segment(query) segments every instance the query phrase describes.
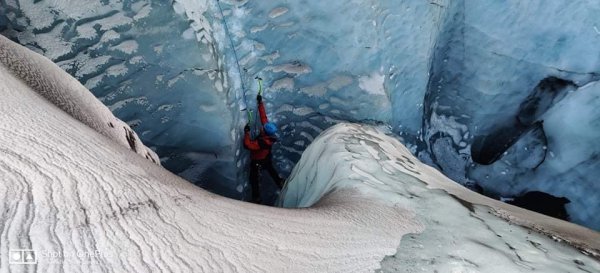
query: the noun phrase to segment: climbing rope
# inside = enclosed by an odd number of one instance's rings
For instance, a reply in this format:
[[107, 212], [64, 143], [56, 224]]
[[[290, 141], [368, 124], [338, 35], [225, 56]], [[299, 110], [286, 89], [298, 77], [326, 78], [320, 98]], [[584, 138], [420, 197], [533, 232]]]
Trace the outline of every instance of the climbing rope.
[[[232, 38], [231, 37], [227, 23], [225, 17], [223, 10], [220, 4], [220, 0], [216, 0], [222, 19], [225, 31], [225, 35], [229, 38], [231, 48], [233, 52], [237, 67], [240, 78], [240, 82], [242, 90], [242, 96], [244, 103], [244, 107], [245, 108], [240, 111], [248, 110], [247, 108], [248, 106], [245, 92], [246, 90], [242, 73], [241, 67], [239, 63], [239, 60], [235, 45]], [[250, 118], [251, 114], [249, 114]]]
[[[222, 19], [225, 31], [225, 35], [227, 36], [230, 43], [231, 48], [233, 52], [236, 64], [240, 78], [240, 82], [242, 90], [242, 97], [244, 104], [244, 108], [240, 111], [246, 111], [247, 113], [248, 124], [253, 124], [253, 127], [250, 133], [253, 138], [260, 131], [261, 126], [262, 128], [262, 124], [258, 124], [260, 119], [259, 115], [259, 111], [256, 111], [254, 119], [253, 116], [253, 111], [248, 108], [246, 93], [246, 89], [243, 76], [241, 67], [239, 63], [239, 59], [236, 48], [230, 33], [225, 17], [224, 12], [220, 4], [220, 0], [216, 0]], [[262, 78], [256, 77], [258, 81], [259, 86], [258, 95], [262, 96], [263, 92]]]
[[[229, 28], [227, 24], [223, 10], [220, 4], [220, 0], [216, 0], [222, 19], [225, 31], [225, 35], [227, 36], [230, 43], [231, 48], [233, 52], [236, 64], [240, 78], [240, 82], [242, 90], [242, 97], [244, 104], [244, 108], [240, 111], [246, 111], [247, 113], [248, 124], [253, 124], [253, 127], [250, 133], [253, 138], [260, 129], [257, 123], [260, 119], [259, 115], [259, 111], [256, 111], [254, 120], [253, 117], [253, 111], [248, 108], [245, 85], [241, 67], [239, 63], [239, 59], [235, 45], [232, 38], [230, 34]], [[259, 88], [258, 94], [262, 96], [263, 90], [262, 83], [262, 79], [258, 77], [255, 78], [258, 80]]]

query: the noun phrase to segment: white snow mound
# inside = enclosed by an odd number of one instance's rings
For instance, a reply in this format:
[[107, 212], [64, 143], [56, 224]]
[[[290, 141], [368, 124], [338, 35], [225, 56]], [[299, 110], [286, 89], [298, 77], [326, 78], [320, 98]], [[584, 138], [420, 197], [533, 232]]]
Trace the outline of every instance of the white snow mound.
[[124, 122], [116, 118], [108, 108], [104, 105], [88, 90], [78, 81], [65, 72], [47, 58], [25, 48], [0, 35], [0, 63], [8, 74], [17, 79], [60, 109], [100, 133], [127, 147], [155, 163], [160, 164], [159, 159], [155, 152], [145, 146], [134, 131]]

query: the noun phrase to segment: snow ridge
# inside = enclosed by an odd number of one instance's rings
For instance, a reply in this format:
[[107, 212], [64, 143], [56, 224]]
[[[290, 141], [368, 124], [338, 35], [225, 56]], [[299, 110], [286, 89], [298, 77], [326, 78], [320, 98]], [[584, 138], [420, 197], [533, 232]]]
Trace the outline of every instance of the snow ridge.
[[5, 68], [39, 94], [62, 110], [91, 128], [125, 146], [155, 163], [160, 164], [159, 159], [155, 152], [148, 148], [142, 143], [137, 135], [127, 124], [113, 116], [110, 110], [91, 94], [86, 88], [48, 59], [40, 55], [28, 50], [0, 35], [0, 62]]

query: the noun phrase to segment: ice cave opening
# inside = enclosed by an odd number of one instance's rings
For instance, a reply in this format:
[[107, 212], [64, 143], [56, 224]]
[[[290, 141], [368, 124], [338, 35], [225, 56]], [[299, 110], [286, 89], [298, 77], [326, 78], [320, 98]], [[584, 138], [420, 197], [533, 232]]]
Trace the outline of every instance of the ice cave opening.
[[[133, 128], [141, 140], [159, 155], [162, 166], [181, 177], [215, 193], [241, 200], [249, 200], [248, 154], [240, 143], [248, 114], [242, 109], [257, 109], [254, 100], [258, 86], [256, 75], [265, 79], [265, 101], [270, 117], [280, 128], [280, 139], [273, 151], [277, 169], [284, 176], [289, 176], [305, 149], [321, 132], [339, 123], [348, 121], [380, 126], [402, 142], [420, 160], [436, 168], [458, 183], [497, 198], [514, 198], [529, 192], [542, 192], [567, 199], [566, 208], [572, 222], [599, 230], [600, 190], [596, 178], [600, 174], [599, 109], [600, 54], [596, 46], [600, 40], [600, 5], [594, 1], [513, 1], [488, 3], [460, 0], [363, 2], [359, 1], [188, 1], [99, 1], [86, 5], [67, 1], [0, 1], [0, 34], [47, 57], [85, 85], [119, 118]], [[264, 183], [266, 204], [276, 202], [276, 189], [272, 183]]]

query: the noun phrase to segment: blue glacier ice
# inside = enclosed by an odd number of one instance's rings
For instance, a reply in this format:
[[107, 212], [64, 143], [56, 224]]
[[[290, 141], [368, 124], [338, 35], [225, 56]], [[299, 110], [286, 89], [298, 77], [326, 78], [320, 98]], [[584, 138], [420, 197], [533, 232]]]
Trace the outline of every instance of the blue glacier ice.
[[443, 46], [438, 46], [432, 60], [434, 64], [425, 102], [424, 136], [432, 161], [451, 178], [461, 183], [479, 183], [489, 195], [514, 196], [526, 191], [537, 190], [569, 198], [572, 202], [566, 207], [573, 221], [596, 229], [600, 229], [600, 219], [591, 215], [600, 210], [597, 194], [600, 186], [594, 179], [599, 173], [591, 170], [600, 164], [597, 154], [598, 142], [591, 140], [598, 135], [600, 127], [592, 121], [599, 117], [592, 109], [597, 108], [597, 92], [593, 91], [600, 76], [600, 53], [595, 46], [600, 40], [600, 19], [596, 15], [600, 10], [600, 3], [596, 1], [557, 1], [550, 5], [542, 1], [519, 2], [515, 1], [501, 2], [454, 1], [455, 11], [446, 20], [446, 29], [439, 38]]
[[599, 230], [600, 218], [594, 216], [600, 209], [600, 184], [593, 179], [600, 175], [598, 155], [600, 131], [597, 82], [600, 78], [600, 4], [597, 0], [469, 1], [460, 0], [408, 1], [316, 1], [176, 0], [171, 3], [127, 0], [89, 1], [90, 9], [81, 8], [81, 1], [66, 0], [53, 2], [0, 1], [0, 33], [50, 58], [92, 90], [117, 116], [131, 125], [146, 144], [157, 152], [166, 168], [199, 185], [227, 196], [242, 199], [248, 196], [246, 177], [247, 154], [240, 145], [241, 129], [246, 121], [245, 108], [254, 109], [258, 75], [265, 80], [265, 98], [270, 116], [281, 128], [281, 139], [273, 151], [281, 174], [289, 175], [305, 148], [324, 130], [342, 121], [359, 122], [387, 126], [421, 160], [435, 167], [461, 185], [481, 185], [487, 195], [509, 197], [536, 190], [570, 198], [567, 208], [572, 221]]

